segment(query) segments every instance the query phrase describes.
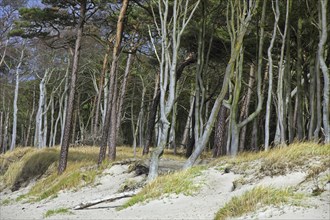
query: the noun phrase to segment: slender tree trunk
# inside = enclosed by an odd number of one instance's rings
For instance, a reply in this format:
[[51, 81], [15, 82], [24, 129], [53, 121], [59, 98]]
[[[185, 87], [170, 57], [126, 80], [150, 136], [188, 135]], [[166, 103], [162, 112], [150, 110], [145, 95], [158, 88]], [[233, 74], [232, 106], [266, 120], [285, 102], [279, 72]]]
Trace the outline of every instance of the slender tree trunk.
[[153, 99], [151, 105], [148, 122], [147, 123], [147, 128], [146, 133], [145, 142], [143, 150], [143, 155], [145, 155], [149, 153], [149, 148], [151, 144], [154, 130], [155, 126], [155, 121], [157, 113], [157, 110], [159, 105], [160, 97], [159, 78], [159, 74], [157, 74], [156, 77], [155, 82]]
[[61, 149], [58, 170], [58, 174], [62, 174], [65, 170], [67, 165], [67, 161], [69, 146], [70, 137], [72, 126], [72, 118], [74, 110], [74, 104], [76, 85], [80, 54], [81, 42], [83, 35], [83, 29], [85, 21], [86, 9], [86, 1], [84, 0], [80, 4], [80, 13], [79, 20], [77, 28], [77, 36], [75, 44], [75, 49], [72, 68], [70, 88], [68, 100], [68, 108], [66, 112], [65, 126], [64, 127], [63, 141], [61, 144]]
[[188, 141], [190, 137], [191, 123], [193, 115], [194, 103], [194, 94], [193, 94], [190, 99], [190, 106], [187, 118], [186, 123], [184, 130], [184, 132], [182, 138], [181, 144], [185, 147], [187, 147]]
[[[0, 145], [1, 149], [3, 145], [3, 114], [4, 116], [3, 111], [1, 111], [0, 114]], [[2, 154], [2, 151], [1, 152]]]
[[[119, 56], [121, 49], [121, 45], [122, 37], [124, 26], [124, 19], [128, 6], [129, 0], [123, 0], [121, 9], [118, 17], [116, 35], [116, 40], [115, 45], [113, 50], [112, 63], [110, 73], [110, 81], [108, 94], [109, 96], [107, 102], [107, 107], [105, 116], [104, 127], [102, 133], [101, 143], [99, 156], [98, 161], [98, 165], [100, 166], [102, 162], [105, 158], [106, 152], [106, 147], [109, 135], [112, 141], [110, 148], [112, 152], [109, 152], [111, 159], [115, 159], [116, 153], [115, 148], [116, 130], [115, 132], [116, 126], [116, 121], [115, 123], [116, 116], [116, 112], [112, 112], [112, 105], [116, 105], [116, 96], [114, 96], [115, 92], [113, 87], [115, 86], [116, 82], [116, 78], [117, 68]], [[114, 125], [114, 127], [110, 128], [110, 123]], [[112, 115], [114, 120], [110, 121]], [[114, 111], [117, 109], [113, 107]]]
[[[254, 74], [255, 76], [254, 68], [254, 64], [251, 64], [250, 69], [250, 73], [247, 92], [246, 97], [243, 104], [240, 117], [241, 119], [241, 121], [246, 119], [248, 117], [249, 111], [249, 106], [251, 101], [252, 89], [254, 82]], [[244, 151], [246, 135], [247, 126], [243, 126], [240, 135], [240, 140], [239, 151]], [[262, 57], [261, 58], [262, 60]]]
[[310, 67], [310, 71], [308, 71], [312, 74], [310, 74], [309, 93], [309, 106], [310, 118], [308, 132], [308, 140], [312, 140], [314, 139], [313, 132], [315, 128], [315, 112], [316, 108], [315, 97], [316, 84], [315, 86], [315, 69], [313, 64], [315, 63], [315, 59], [313, 58], [312, 57]]
[[11, 151], [14, 150], [14, 149], [16, 145], [17, 127], [17, 113], [18, 109], [17, 104], [19, 88], [20, 74], [20, 68], [22, 64], [24, 56], [25, 49], [24, 46], [25, 43], [23, 43], [23, 48], [20, 55], [19, 62], [16, 68], [16, 72], [15, 89], [14, 97], [13, 110], [13, 123], [12, 134], [12, 138], [10, 148]]
[[[34, 86], [33, 93], [33, 100], [31, 113], [29, 117], [29, 119], [27, 131], [26, 140], [25, 138], [24, 146], [28, 146], [30, 138], [31, 131], [33, 119], [35, 108], [35, 88]], [[1, 147], [1, 143], [0, 145]], [[32, 146], [32, 143], [31, 144]]]
[[235, 63], [243, 44], [243, 40], [250, 23], [252, 16], [256, 11], [259, 1], [255, 1], [254, 4], [249, 4], [254, 6], [251, 9], [249, 6], [247, 10], [244, 14], [244, 18], [240, 21], [242, 22], [237, 33], [235, 40], [231, 42], [232, 46], [231, 56], [226, 68], [222, 88], [214, 104], [207, 122], [205, 126], [205, 129], [201, 138], [197, 141], [195, 145], [195, 149], [183, 166], [186, 169], [192, 166], [200, 155], [208, 142], [210, 136], [217, 116], [220, 109], [220, 107], [228, 89], [230, 75], [233, 70]]
[[290, 8], [290, 1], [292, 0], [287, 0], [286, 3], [286, 14], [285, 25], [283, 35], [281, 32], [282, 42], [281, 51], [279, 65], [278, 63], [279, 68], [278, 72], [279, 78], [278, 76], [277, 93], [277, 103], [278, 101], [277, 110], [278, 120], [280, 136], [280, 143], [282, 144], [286, 144], [286, 131], [287, 129], [286, 124], [287, 126], [286, 119], [286, 108], [283, 95], [284, 91], [283, 85], [288, 82], [284, 82], [286, 78], [285, 79], [284, 63], [284, 59], [285, 43], [287, 35], [288, 23]]
[[118, 105], [117, 103], [118, 108], [117, 113], [118, 111], [117, 117], [116, 128], [117, 132], [119, 132], [120, 126], [121, 124], [124, 99], [126, 94], [127, 84], [128, 79], [131, 67], [133, 63], [133, 54], [131, 53], [129, 53], [127, 58], [125, 71], [124, 76], [124, 77], [121, 84], [120, 95], [118, 101]]
[[275, 8], [274, 10], [274, 5], [272, 0], [272, 5], [274, 13], [275, 19], [274, 23], [273, 32], [270, 44], [268, 48], [269, 75], [267, 103], [266, 104], [265, 128], [265, 143], [264, 143], [266, 152], [270, 148], [269, 144], [270, 140], [269, 133], [270, 122], [271, 110], [272, 99], [273, 81], [273, 66], [272, 51], [276, 37], [278, 23], [280, 15], [279, 6], [278, 0], [276, 0]]
[[297, 118], [296, 122], [297, 124], [297, 138], [299, 141], [303, 140], [304, 136], [304, 132], [303, 117], [304, 111], [302, 88], [301, 81], [302, 83], [302, 50], [301, 41], [302, 27], [302, 23], [303, 21], [301, 17], [298, 19], [297, 38], [297, 95], [296, 93], [297, 101], [297, 107], [300, 111], [297, 111]]
[[[110, 46], [108, 46], [106, 53], [104, 56], [103, 64], [99, 84], [97, 97], [97, 101], [96, 106], [94, 124], [93, 135], [93, 139], [94, 145], [96, 140], [98, 132], [100, 131], [99, 126], [100, 126], [99, 119], [100, 107], [101, 105], [102, 93], [104, 85], [104, 79], [106, 76], [106, 75], [108, 68], [108, 59], [110, 52]], [[104, 122], [104, 120], [103, 119], [102, 122], [102, 126]], [[103, 111], [106, 111], [106, 108], [104, 108]], [[107, 99], [107, 97], [103, 97], [106, 99]], [[105, 107], [107, 106], [105, 105], [104, 105]]]
[[223, 147], [226, 145], [226, 124], [227, 108], [223, 105], [221, 105], [220, 110], [217, 117], [217, 124], [215, 130], [214, 141], [213, 158], [218, 157], [222, 155], [226, 155], [225, 149], [227, 148]]
[[5, 153], [7, 151], [8, 147], [8, 135], [9, 119], [9, 107], [6, 114], [5, 112], [4, 132], [3, 133], [2, 151], [2, 153]]
[[69, 83], [69, 79], [70, 63], [70, 59], [68, 55], [67, 61], [68, 59], [68, 63], [65, 76], [65, 84], [63, 93], [62, 98], [62, 102], [64, 98], [64, 102], [63, 111], [59, 112], [61, 113], [61, 132], [60, 145], [62, 146], [64, 135], [64, 131], [66, 120], [66, 116], [68, 104], [68, 97]]
[[324, 83], [323, 88], [323, 115], [322, 117], [323, 121], [324, 135], [325, 139], [324, 142], [328, 144], [329, 142], [330, 144], [330, 135], [329, 114], [329, 94], [330, 90], [329, 85], [329, 71], [324, 57], [325, 55], [325, 44], [327, 41], [327, 6], [328, 0], [320, 0], [321, 6], [321, 20], [320, 18], [321, 24], [320, 23], [321, 29], [321, 34], [319, 43], [318, 48], [318, 53], [321, 70], [322, 70]]

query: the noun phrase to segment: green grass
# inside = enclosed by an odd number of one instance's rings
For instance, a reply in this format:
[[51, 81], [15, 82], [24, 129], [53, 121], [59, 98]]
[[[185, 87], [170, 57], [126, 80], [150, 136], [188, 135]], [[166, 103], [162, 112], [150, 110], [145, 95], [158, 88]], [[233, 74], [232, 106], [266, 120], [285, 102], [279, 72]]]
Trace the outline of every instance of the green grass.
[[238, 217], [244, 214], [255, 211], [259, 208], [270, 205], [277, 205], [286, 204], [290, 203], [294, 205], [299, 205], [300, 201], [304, 196], [301, 194], [295, 194], [290, 188], [284, 189], [277, 189], [269, 187], [256, 187], [249, 191], [246, 192], [240, 196], [234, 197], [219, 210], [216, 214], [215, 219], [218, 220], [223, 220], [229, 218]]
[[5, 206], [10, 204], [14, 201], [10, 199], [6, 199], [2, 201], [1, 200], [1, 205]]
[[140, 192], [125, 203], [121, 208], [123, 209], [134, 205], [135, 204], [148, 201], [172, 194], [178, 194], [191, 195], [196, 192], [200, 189], [201, 185], [193, 182], [193, 179], [201, 174], [205, 167], [197, 166], [190, 169], [158, 177], [153, 181], [144, 187], [141, 192]]
[[46, 218], [54, 215], [63, 214], [73, 214], [73, 212], [72, 212], [67, 208], [57, 208], [59, 209], [49, 210], [44, 214], [44, 218]]

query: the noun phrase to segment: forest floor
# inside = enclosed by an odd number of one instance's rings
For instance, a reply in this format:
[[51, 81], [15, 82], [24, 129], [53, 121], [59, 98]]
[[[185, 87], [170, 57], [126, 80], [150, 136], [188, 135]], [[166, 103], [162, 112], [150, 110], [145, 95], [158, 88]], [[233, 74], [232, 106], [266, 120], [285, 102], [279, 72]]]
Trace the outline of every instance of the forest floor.
[[[265, 171], [265, 175], [260, 175], [261, 160], [245, 161], [238, 166], [227, 161], [219, 162], [212, 162], [205, 167], [199, 176], [194, 177], [193, 181], [201, 186], [193, 195], [173, 194], [165, 195], [160, 198], [137, 204], [121, 210], [117, 209], [130, 199], [128, 198], [120, 199], [113, 202], [103, 203], [80, 210], [72, 210], [75, 206], [81, 203], [109, 196], [117, 193], [128, 181], [141, 182], [145, 181], [145, 175], [136, 176], [135, 172], [127, 172], [131, 167], [127, 164], [116, 164], [104, 170], [96, 179], [93, 185], [86, 186], [75, 190], [62, 190], [55, 197], [42, 200], [38, 202], [14, 201], [19, 197], [28, 192], [34, 183], [32, 181], [28, 186], [12, 192], [7, 188], [0, 193], [0, 219], [122, 219], [214, 219], [217, 211], [232, 199], [258, 186], [281, 188], [293, 187], [296, 191], [305, 195], [298, 205], [290, 204], [282, 204], [261, 206], [254, 211], [246, 213], [242, 216], [231, 219], [330, 219], [330, 168], [315, 171], [316, 175], [311, 175], [311, 169], [306, 169], [306, 165], [312, 167], [320, 163], [319, 158], [311, 158], [305, 165], [289, 169], [285, 172], [272, 175]], [[160, 169], [164, 172], [169, 172], [179, 169], [184, 162], [172, 159], [161, 159]], [[65, 212], [46, 217], [46, 213], [52, 210], [58, 210], [64, 208]], [[322, 189], [319, 193], [315, 194], [315, 188]], [[242, 170], [242, 164], [246, 169]]]

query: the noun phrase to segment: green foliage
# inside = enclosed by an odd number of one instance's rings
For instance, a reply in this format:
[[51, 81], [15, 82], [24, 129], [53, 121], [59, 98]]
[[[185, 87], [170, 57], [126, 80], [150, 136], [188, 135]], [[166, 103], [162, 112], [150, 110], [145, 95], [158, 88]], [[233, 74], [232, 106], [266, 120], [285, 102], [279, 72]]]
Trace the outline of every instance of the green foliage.
[[59, 209], [48, 210], [44, 215], [45, 218], [55, 215], [62, 214], [73, 214], [73, 212], [72, 212], [67, 208], [57, 208]]
[[246, 192], [242, 195], [237, 197], [233, 197], [229, 202], [216, 213], [215, 219], [219, 220], [223, 220], [228, 218], [237, 217], [249, 212], [252, 212], [264, 206], [271, 205], [278, 205], [285, 204], [289, 203], [294, 205], [298, 205], [300, 200], [303, 198], [303, 194], [296, 194], [290, 189], [277, 189], [269, 187], [256, 187], [249, 191]]
[[122, 206], [122, 208], [126, 208], [142, 202], [148, 201], [172, 194], [177, 194], [191, 195], [200, 189], [201, 185], [193, 182], [193, 179], [201, 174], [205, 167], [199, 166], [187, 170], [181, 171], [175, 173], [162, 176], [159, 177], [144, 187], [141, 192], [133, 197]]

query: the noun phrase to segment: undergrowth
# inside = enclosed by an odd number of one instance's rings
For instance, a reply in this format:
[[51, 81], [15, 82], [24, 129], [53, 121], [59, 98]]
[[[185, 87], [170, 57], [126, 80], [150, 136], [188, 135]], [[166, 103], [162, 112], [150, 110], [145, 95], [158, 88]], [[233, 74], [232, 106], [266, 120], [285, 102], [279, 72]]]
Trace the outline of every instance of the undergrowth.
[[289, 203], [293, 205], [299, 205], [300, 201], [303, 197], [303, 195], [294, 193], [291, 188], [283, 189], [277, 189], [269, 187], [256, 187], [249, 191], [246, 192], [240, 196], [234, 197], [219, 210], [216, 214], [215, 219], [218, 220], [222, 220], [234, 217], [238, 217], [249, 212], [255, 211], [259, 208], [270, 205], [276, 205], [287, 204]]
[[160, 176], [150, 183], [143, 188], [138, 194], [134, 196], [124, 204], [121, 208], [122, 209], [132, 206], [135, 204], [148, 201], [172, 194], [177, 194], [191, 195], [196, 192], [200, 189], [201, 185], [193, 182], [193, 179], [201, 174], [205, 167], [197, 166], [190, 169], [177, 172], [171, 174], [163, 175], [165, 176]]

